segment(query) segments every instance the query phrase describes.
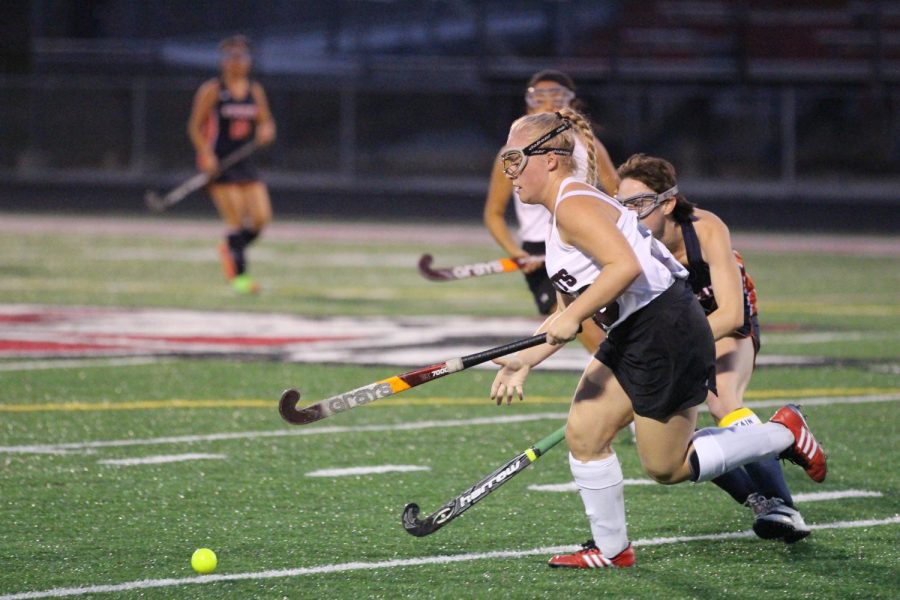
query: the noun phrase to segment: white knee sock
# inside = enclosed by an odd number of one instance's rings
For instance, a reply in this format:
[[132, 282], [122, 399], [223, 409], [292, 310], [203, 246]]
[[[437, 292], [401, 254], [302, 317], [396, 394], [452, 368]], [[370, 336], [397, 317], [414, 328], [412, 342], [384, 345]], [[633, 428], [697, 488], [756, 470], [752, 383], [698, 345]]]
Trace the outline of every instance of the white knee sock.
[[570, 452], [569, 457], [570, 468], [584, 504], [595, 543], [606, 558], [613, 558], [628, 546], [628, 542], [625, 513], [623, 476], [620, 464], [614, 452], [609, 458], [596, 461], [581, 462], [573, 457]]
[[698, 482], [708, 481], [745, 464], [776, 456], [794, 442], [793, 434], [785, 427], [776, 423], [765, 423], [750, 427], [708, 428], [697, 431], [693, 437], [693, 445], [699, 467]]

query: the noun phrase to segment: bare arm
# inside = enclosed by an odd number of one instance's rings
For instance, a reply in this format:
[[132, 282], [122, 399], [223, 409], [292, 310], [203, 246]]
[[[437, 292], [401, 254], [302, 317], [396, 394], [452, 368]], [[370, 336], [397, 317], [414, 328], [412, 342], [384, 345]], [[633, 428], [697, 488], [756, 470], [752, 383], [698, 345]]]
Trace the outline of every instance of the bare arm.
[[509, 229], [505, 220], [505, 213], [512, 194], [512, 185], [510, 181], [503, 173], [499, 160], [495, 160], [491, 173], [490, 181], [484, 207], [483, 216], [484, 225], [492, 236], [508, 256], [513, 257], [526, 255], [514, 238]]
[[253, 83], [252, 92], [259, 110], [258, 111], [256, 122], [256, 141], [259, 145], [264, 146], [270, 144], [275, 140], [276, 134], [276, 128], [274, 119], [270, 109], [266, 94], [262, 86], [258, 83]]
[[608, 152], [604, 145], [595, 137], [594, 143], [600, 182], [604, 191], [611, 196], [615, 196], [620, 180], [615, 167], [613, 164]]
[[574, 338], [580, 324], [620, 296], [639, 275], [641, 271], [640, 263], [627, 240], [617, 227], [619, 212], [613, 207], [590, 196], [573, 196], [557, 206], [557, 223], [562, 241], [576, 247], [602, 265], [602, 272], [592, 284], [560, 314], [547, 330], [549, 343], [563, 343]]
[[190, 140], [196, 151], [201, 169], [208, 172], [215, 170], [217, 166], [217, 161], [212, 147], [204, 132], [204, 128], [208, 121], [216, 104], [219, 85], [214, 79], [201, 85], [194, 97], [192, 109], [189, 119], [187, 130]]
[[702, 218], [696, 225], [704, 259], [709, 266], [712, 287], [714, 291], [717, 308], [707, 316], [715, 341], [728, 336], [744, 323], [744, 308], [743, 285], [738, 264], [733, 252], [728, 228], [719, 218], [703, 210]]

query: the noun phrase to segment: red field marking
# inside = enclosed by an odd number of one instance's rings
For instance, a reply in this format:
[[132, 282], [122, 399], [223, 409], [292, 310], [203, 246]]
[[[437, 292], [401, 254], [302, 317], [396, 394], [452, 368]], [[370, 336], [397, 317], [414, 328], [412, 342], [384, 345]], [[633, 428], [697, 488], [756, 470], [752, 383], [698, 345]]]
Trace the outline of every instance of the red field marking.
[[120, 349], [121, 347], [116, 345], [96, 344], [77, 342], [60, 342], [38, 341], [16, 340], [0, 339], [0, 352], [7, 352], [13, 355], [19, 353], [41, 351], [64, 351], [69, 352], [93, 350], [111, 350]]

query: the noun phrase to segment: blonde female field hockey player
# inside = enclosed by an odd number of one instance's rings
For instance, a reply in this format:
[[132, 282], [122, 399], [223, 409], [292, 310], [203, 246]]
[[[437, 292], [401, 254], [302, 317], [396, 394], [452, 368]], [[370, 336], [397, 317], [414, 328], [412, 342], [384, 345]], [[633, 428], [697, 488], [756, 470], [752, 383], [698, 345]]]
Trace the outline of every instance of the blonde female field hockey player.
[[[506, 255], [513, 258], [525, 258], [545, 255], [544, 241], [550, 215], [542, 206], [522, 203], [499, 165], [499, 161], [495, 161], [484, 206], [483, 219], [485, 226]], [[581, 102], [576, 98], [574, 82], [567, 74], [556, 70], [543, 70], [534, 74], [528, 82], [525, 97], [527, 114], [552, 112]], [[556, 295], [542, 261], [533, 261], [526, 264], [521, 268], [540, 315], [546, 315], [555, 311]], [[614, 194], [618, 184], [618, 176], [606, 149], [595, 136], [592, 142], [603, 187], [610, 194]], [[602, 331], [590, 322], [585, 324], [579, 339], [589, 351], [593, 352], [602, 340]], [[586, 176], [587, 150], [578, 140], [574, 149], [575, 177], [582, 179]], [[510, 230], [504, 217], [511, 199], [512, 200], [519, 228], [515, 236]]]
[[[197, 154], [198, 167], [206, 173], [216, 173], [221, 160], [250, 142], [263, 147], [273, 142], [277, 132], [263, 86], [250, 78], [252, 60], [250, 42], [243, 36], [232, 36], [219, 43], [221, 75], [202, 84], [195, 95], [188, 125], [188, 134]], [[225, 238], [218, 248], [225, 276], [237, 293], [256, 293], [259, 288], [247, 272], [246, 249], [259, 235], [273, 217], [267, 185], [260, 179], [252, 157], [248, 157], [225, 169], [207, 188], [219, 213], [227, 228]]]
[[[558, 308], [538, 330], [546, 332], [548, 342], [506, 358], [491, 387], [491, 397], [499, 404], [523, 397], [523, 386], [529, 371], [573, 338], [582, 322], [591, 317], [607, 331], [606, 339], [584, 371], [573, 396], [565, 430], [571, 470], [585, 507], [592, 536], [579, 552], [551, 557], [549, 566], [574, 568], [625, 567], [635, 565], [635, 555], [627, 536], [621, 466], [609, 443], [617, 431], [635, 419], [638, 453], [644, 470], [659, 484], [708, 481], [748, 463], [780, 455], [800, 465], [814, 481], [823, 481], [827, 470], [826, 457], [796, 406], [785, 405], [766, 423], [750, 427], [695, 429], [698, 407], [715, 388], [715, 343], [707, 318], [686, 280], [688, 272], [647, 229], [639, 226], [637, 215], [594, 187], [597, 162], [588, 142], [594, 137], [587, 119], [569, 108], [555, 112], [524, 116], [512, 124], [506, 148], [500, 155], [503, 169], [524, 203], [543, 205], [552, 215], [546, 241], [546, 267], [558, 294]], [[576, 135], [588, 146], [588, 183], [575, 179], [572, 157]]]

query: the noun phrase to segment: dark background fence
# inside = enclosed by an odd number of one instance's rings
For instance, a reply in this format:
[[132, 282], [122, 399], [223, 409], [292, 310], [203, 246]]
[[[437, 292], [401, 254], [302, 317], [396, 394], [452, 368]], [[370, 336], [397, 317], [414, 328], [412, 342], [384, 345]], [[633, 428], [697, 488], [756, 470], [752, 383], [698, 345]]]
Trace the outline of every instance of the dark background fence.
[[[900, 201], [900, 2], [550, 1], [404, 1], [149, 3], [134, 0], [36, 1], [3, 4], [4, 72], [0, 79], [0, 208], [21, 209], [140, 211], [142, 189], [171, 187], [191, 174], [194, 158], [185, 131], [192, 95], [201, 82], [217, 72], [217, 40], [236, 31], [251, 35], [255, 44], [254, 74], [265, 85], [277, 120], [280, 139], [260, 157], [277, 212], [349, 218], [393, 217], [479, 219], [491, 163], [513, 119], [522, 113], [525, 80], [539, 68], [569, 71], [615, 163], [638, 151], [667, 157], [678, 169], [682, 188], [690, 197], [746, 228], [773, 226], [893, 230]], [[211, 210], [199, 196], [176, 208], [185, 212]]]

